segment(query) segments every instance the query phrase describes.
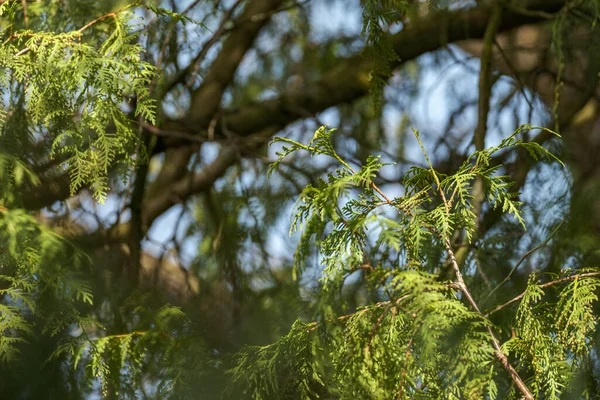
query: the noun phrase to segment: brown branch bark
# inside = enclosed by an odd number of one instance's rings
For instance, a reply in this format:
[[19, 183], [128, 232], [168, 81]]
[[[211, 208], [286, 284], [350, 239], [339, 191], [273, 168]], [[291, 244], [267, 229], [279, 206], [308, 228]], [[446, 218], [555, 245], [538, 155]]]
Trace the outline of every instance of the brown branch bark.
[[[515, 384], [525, 399], [530, 400], [534, 399], [533, 395], [517, 372], [512, 365], [503, 351], [501, 347], [500, 343], [495, 334], [489, 325], [487, 329], [492, 341], [492, 344], [496, 352], [496, 356], [509, 375], [514, 384]], [[450, 257], [452, 265], [455, 271], [459, 289], [465, 296], [470, 304], [476, 312], [482, 316], [484, 316], [467, 287], [461, 273], [449, 240], [445, 240], [446, 249]]]
[[[171, 164], [185, 165], [194, 150], [166, 151], [172, 147], [189, 147], [190, 143], [209, 139], [209, 125], [219, 107], [221, 96], [245, 53], [262, 26], [266, 23], [266, 19], [257, 18], [255, 22], [247, 15], [277, 8], [281, 1], [256, 0], [248, 4], [241, 18], [240, 31], [232, 30], [224, 43], [222, 51], [213, 64], [202, 85], [194, 94], [194, 100], [187, 117], [180, 120], [168, 120], [156, 128], [165, 131], [181, 132], [180, 134], [159, 137], [155, 152], [166, 152], [166, 160], [154, 187], [161, 190], [180, 179], [185, 172], [181, 167], [175, 167]], [[252, 104], [235, 111], [224, 112], [223, 117], [216, 120], [212, 138], [223, 138], [226, 130], [238, 136], [248, 136], [268, 128], [275, 132], [310, 113], [314, 114], [336, 105], [351, 102], [367, 94], [370, 88], [369, 77], [372, 63], [360, 55], [343, 59], [333, 68], [326, 72], [321, 79], [308, 84], [296, 92], [284, 93], [277, 98]], [[406, 29], [393, 36], [393, 45], [400, 58], [396, 67], [421, 55], [438, 49], [449, 43], [482, 37], [488, 24], [492, 10], [489, 6], [479, 6], [473, 9], [439, 13], [429, 17], [412, 21]], [[25, 205], [27, 209], [38, 209], [69, 197], [67, 174], [23, 194]], [[505, 11], [497, 31], [506, 31], [526, 24], [546, 21], [538, 15], [528, 15], [515, 11]], [[565, 0], [533, 0], [520, 7], [532, 11], [550, 13], [557, 12], [565, 4]], [[185, 135], [197, 136], [199, 140], [192, 140]]]
[[[556, 280], [539, 285], [539, 287], [543, 289], [549, 287], [563, 283], [573, 280], [581, 278], [592, 277], [600, 277], [600, 272], [590, 272], [586, 273], [576, 274]], [[494, 308], [485, 314], [486, 318], [487, 317], [496, 312], [520, 300], [525, 296], [526, 292], [524, 292], [505, 303]]]
[[[262, 28], [270, 19], [271, 11], [276, 10], [282, 4], [283, 0], [253, 0], [248, 3], [239, 18], [239, 22], [224, 41], [221, 50], [208, 70], [200, 87], [193, 93], [186, 123], [207, 130], [220, 107], [222, 96], [225, 90], [232, 80], [243, 58], [252, 45]], [[172, 185], [176, 185], [187, 173], [187, 166], [189, 159], [195, 150], [188, 144], [186, 147], [167, 152], [165, 158], [165, 164], [168, 168], [162, 168], [156, 179], [148, 189], [149, 194], [161, 193], [166, 188]], [[155, 216], [148, 216], [144, 209], [143, 222], [149, 227]], [[163, 207], [157, 208], [165, 210], [174, 203], [170, 200], [166, 200]], [[167, 191], [173, 194], [177, 193], [181, 189], [176, 188]]]
[[[483, 39], [483, 49], [481, 57], [478, 89], [479, 93], [478, 102], [478, 116], [477, 125], [474, 134], [474, 142], [476, 151], [483, 151], [485, 148], [485, 139], [487, 131], [487, 122], [490, 109], [490, 100], [492, 89], [492, 71], [493, 43], [501, 21], [502, 10], [500, 6], [495, 6]], [[481, 176], [477, 176], [475, 180], [473, 189], [474, 207], [474, 211], [476, 218], [476, 226], [479, 226], [479, 222], [481, 214], [481, 209], [484, 198], [484, 181]]]
[[221, 38], [227, 31], [226, 27], [236, 9], [239, 7], [243, 0], [236, 0], [234, 4], [228, 9], [224, 13], [219, 24], [219, 26], [211, 37], [202, 47], [200, 51], [188, 66], [181, 71], [173, 78], [168, 82], [162, 90], [166, 93], [173, 89], [176, 85], [186, 81], [191, 82], [194, 78], [200, 63], [204, 60], [209, 51]]
[[[500, 25], [502, 13], [503, 11], [499, 5], [493, 9], [491, 18], [484, 35], [483, 42], [483, 47], [480, 59], [480, 66], [478, 88], [478, 105], [477, 112], [478, 117], [473, 139], [476, 151], [483, 151], [485, 148], [485, 139], [487, 131], [487, 124], [490, 108], [490, 99], [493, 85], [492, 78], [492, 72], [493, 44]], [[479, 231], [483, 203], [485, 198], [485, 186], [483, 177], [478, 175], [475, 179], [472, 191], [473, 199], [473, 209], [475, 216], [476, 233]], [[463, 265], [469, 251], [469, 244], [465, 238], [460, 249], [457, 251], [455, 256], [459, 266]]]
[[253, 0], [248, 3], [240, 17], [240, 21], [224, 42], [221, 50], [209, 69], [200, 87], [192, 95], [192, 100], [189, 112], [186, 120], [188, 124], [206, 128], [220, 106], [223, 93], [234, 77], [240, 63], [250, 48], [261, 29], [270, 19], [271, 12], [281, 6], [284, 0]]
[[[527, 400], [534, 400], [533, 395], [512, 365], [503, 351], [501, 347], [500, 343], [491, 327], [487, 325], [487, 330], [489, 334], [498, 359], [509, 374], [510, 377], [519, 390]], [[442, 236], [438, 231], [438, 235], [442, 239], [456, 277], [456, 284], [458, 288], [465, 297], [467, 301], [475, 311], [483, 317], [484, 316], [470, 292], [464, 280], [457, 261], [449, 238]], [[437, 174], [433, 167], [418, 133], [414, 133], [421, 148], [434, 179], [441, 198], [445, 207], [446, 212], [448, 219], [450, 216], [450, 209], [451, 205], [446, 196]]]
[[[226, 130], [239, 137], [248, 136], [258, 132], [270, 131], [275, 133], [297, 119], [305, 117], [306, 113], [316, 113], [336, 105], [352, 101], [367, 94], [370, 87], [368, 76], [372, 65], [370, 61], [358, 55], [343, 60], [335, 67], [326, 72], [320, 80], [309, 84], [301, 90], [291, 93], [283, 93], [280, 97], [247, 106], [237, 111], [225, 113], [223, 117], [218, 119], [212, 129], [208, 129], [209, 119], [217, 110], [215, 104], [194, 114], [195, 107], [203, 103], [203, 99], [213, 93], [221, 95], [224, 88], [226, 71], [222, 71], [214, 77], [214, 83], [209, 83], [194, 95], [194, 103], [191, 109], [191, 117], [178, 121], [168, 121], [163, 129], [198, 135], [203, 139], [223, 138]], [[408, 28], [393, 37], [394, 48], [401, 59], [396, 66], [413, 59], [427, 52], [435, 50], [450, 42], [484, 36], [493, 11], [490, 7], [482, 6], [472, 10], [439, 13], [429, 18], [414, 21]], [[161, 174], [154, 186], [162, 191], [171, 184], [173, 189], [166, 189], [172, 194], [159, 196], [149, 204], [148, 221], [152, 221], [157, 213], [166, 211], [170, 207], [190, 195], [189, 190], [182, 190], [183, 184], [173, 184], [182, 178], [181, 174]], [[512, 29], [526, 23], [539, 22], [541, 17], [506, 11], [497, 22], [497, 31]], [[564, 5], [564, 1], [551, 0], [549, 1], [531, 1], [531, 8], [548, 12], [556, 12]], [[190, 142], [179, 137], [161, 137], [158, 148], [188, 146]], [[192, 150], [187, 149], [177, 151], [176, 159], [188, 158]], [[219, 164], [218, 170], [224, 173], [223, 164]], [[199, 184], [192, 187], [202, 189], [205, 185]], [[218, 57], [213, 68], [221, 62]], [[213, 79], [208, 74], [206, 80]], [[225, 45], [221, 54], [227, 50]], [[229, 163], [233, 162], [229, 155]]]
[[[239, 136], [246, 136], [270, 126], [279, 129], [309, 113], [317, 113], [334, 106], [350, 102], [367, 94], [370, 87], [369, 76], [372, 66], [370, 61], [359, 55], [342, 59], [320, 79], [295, 92], [283, 93], [277, 98], [252, 104], [235, 111], [225, 112], [223, 118], [218, 120], [214, 130], [214, 137], [224, 136], [225, 128]], [[391, 67], [397, 67], [428, 52], [434, 51], [450, 43], [463, 40], [482, 38], [489, 23], [493, 10], [488, 6], [480, 6], [472, 9], [437, 13], [430, 17], [416, 20], [408, 24], [407, 28], [392, 37], [393, 46], [400, 59]], [[198, 115], [177, 121], [170, 121], [163, 129], [181, 131], [183, 126], [185, 131], [199, 135], [207, 135], [207, 120]], [[511, 10], [504, 12], [498, 27], [499, 32], [505, 31], [527, 24], [546, 21], [538, 16], [525, 15]], [[566, 4], [564, 0], [530, 1], [528, 9], [550, 13], [557, 12]], [[161, 147], [169, 147], [187, 145], [187, 141], [176, 138], [163, 138]]]

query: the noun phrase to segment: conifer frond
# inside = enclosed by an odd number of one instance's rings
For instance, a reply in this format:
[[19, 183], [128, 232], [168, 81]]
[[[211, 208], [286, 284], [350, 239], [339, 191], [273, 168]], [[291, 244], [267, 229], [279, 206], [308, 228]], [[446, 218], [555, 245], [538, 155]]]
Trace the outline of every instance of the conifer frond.
[[[415, 132], [430, 168], [412, 167], [404, 178], [405, 196], [389, 200], [376, 185], [377, 174], [383, 166], [378, 157], [369, 157], [365, 165], [356, 171], [336, 153], [331, 141], [332, 129], [320, 128], [308, 145], [286, 139], [275, 140], [289, 143], [271, 168], [296, 151], [303, 150], [337, 159], [341, 167], [318, 181], [318, 187], [308, 186], [301, 195], [291, 230], [302, 227], [303, 232], [298, 249], [297, 266], [317, 247], [324, 267], [322, 287], [340, 290], [346, 278], [363, 264], [367, 256], [379, 260], [376, 266], [368, 266], [374, 277], [368, 281], [389, 299], [356, 310], [353, 314], [335, 317], [325, 308], [320, 322], [307, 325], [297, 323], [285, 338], [272, 346], [247, 348], [238, 355], [238, 366], [232, 370], [235, 380], [250, 386], [257, 399], [283, 395], [282, 378], [287, 387], [318, 387], [322, 381], [340, 398], [383, 398], [390, 393], [399, 393], [397, 398], [470, 398], [497, 397], [499, 373], [495, 360], [502, 351], [518, 357], [520, 372], [526, 371], [534, 377], [527, 382], [536, 397], [557, 398], [568, 386], [570, 374], [590, 353], [588, 337], [597, 324], [591, 306], [597, 301], [598, 277], [591, 275], [572, 280], [558, 292], [559, 304], [549, 303], [534, 273], [516, 315], [515, 336], [500, 346], [491, 326], [472, 299], [466, 304], [457, 297], [456, 289], [465, 284], [461, 277], [457, 283], [440, 282], [437, 276], [426, 273], [422, 264], [440, 260], [426, 256], [424, 248], [437, 242], [447, 250], [451, 237], [462, 230], [469, 242], [473, 239], [477, 225], [473, 202], [473, 186], [477, 176], [484, 179], [489, 204], [516, 218], [522, 226], [525, 222], [507, 176], [498, 174], [501, 166], [492, 164], [494, 154], [512, 147], [525, 147], [534, 158], [556, 158], [537, 143], [524, 142], [516, 135], [534, 128], [525, 124], [495, 147], [473, 153], [455, 173], [444, 175], [435, 170], [416, 131]], [[405, 266], [390, 264], [388, 258], [378, 256], [392, 252], [407, 254]], [[292, 380], [280, 369], [314, 371], [299, 380]], [[382, 205], [392, 206], [398, 213], [396, 220], [379, 211]], [[316, 353], [306, 351], [292, 360], [290, 355], [298, 348], [320, 350]], [[336, 372], [332, 375], [324, 373], [329, 367]], [[375, 241], [369, 240], [373, 231], [377, 232]], [[461, 294], [471, 296], [469, 292], [461, 289]], [[327, 296], [335, 296], [332, 289]]]
[[[139, 143], [135, 121], [128, 114], [126, 108], [132, 104], [136, 105], [131, 115], [155, 123], [156, 106], [149, 92], [149, 87], [156, 74], [155, 67], [141, 59], [143, 48], [134, 40], [140, 32], [135, 30], [134, 15], [132, 11], [134, 4], [112, 13], [100, 17], [77, 30], [66, 32], [35, 32], [28, 30], [5, 29], [1, 32], [0, 63], [0, 92], [8, 95], [13, 86], [6, 80], [8, 74], [25, 89], [24, 100], [30, 123], [41, 131], [54, 136], [51, 156], [56, 157], [63, 155], [67, 158], [62, 164], [70, 172], [72, 194], [82, 187], [89, 187], [97, 200], [103, 203], [109, 189], [107, 178], [108, 169], [116, 162], [125, 162], [129, 168], [143, 160], [143, 153], [136, 154]], [[86, 29], [93, 29], [100, 23], [107, 24], [111, 33], [103, 36], [99, 42], [86, 35]], [[3, 3], [3, 9], [13, 20], [16, 3], [12, 2], [10, 10]], [[6, 114], [11, 111], [3, 108], [0, 118], [0, 125], [6, 122]]]
[[80, 313], [77, 307], [83, 303], [91, 304], [93, 300], [89, 285], [79, 277], [79, 273], [89, 262], [88, 258], [71, 244], [43, 225], [22, 210], [16, 209], [0, 214], [0, 281], [5, 282], [0, 293], [6, 301], [0, 307], [0, 358], [5, 361], [19, 354], [19, 345], [31, 339], [34, 324], [40, 326], [44, 334], [55, 335], [80, 320]]
[[[167, 305], [155, 310], [151, 310], [144, 307], [137, 307], [134, 320], [139, 321], [130, 332], [94, 337], [88, 335], [89, 325], [95, 325], [93, 320], [88, 321], [84, 320], [80, 321], [81, 335], [73, 337], [61, 346], [53, 353], [52, 358], [66, 357], [73, 369], [77, 369], [79, 365], [83, 363], [88, 373], [89, 383], [100, 382], [103, 394], [107, 395], [109, 388], [113, 391], [124, 391], [123, 396], [134, 386], [141, 384], [142, 375], [142, 368], [148, 363], [155, 352], [166, 358], [171, 357], [173, 353], [177, 353], [177, 347], [181, 345], [171, 332], [181, 328], [185, 317], [179, 308]], [[169, 375], [169, 379], [173, 379], [173, 375]]]
[[391, 64], [399, 60], [398, 56], [394, 50], [390, 39], [385, 29], [394, 23], [400, 22], [407, 11], [410, 3], [406, 0], [361, 0], [363, 12], [363, 26], [361, 34], [365, 37], [367, 46], [364, 48], [363, 54], [374, 61], [372, 70], [369, 75], [371, 82], [371, 95], [375, 111], [378, 115], [381, 112], [383, 104], [383, 91], [392, 72]]
[[313, 354], [313, 348], [310, 338], [310, 327], [297, 320], [291, 327], [289, 332], [275, 343], [265, 346], [249, 346], [245, 348], [236, 355], [236, 365], [230, 372], [233, 376], [234, 382], [248, 388], [255, 400], [266, 400], [274, 398], [300, 397], [305, 399], [318, 397], [318, 386], [323, 386], [324, 382], [320, 378], [312, 362]]

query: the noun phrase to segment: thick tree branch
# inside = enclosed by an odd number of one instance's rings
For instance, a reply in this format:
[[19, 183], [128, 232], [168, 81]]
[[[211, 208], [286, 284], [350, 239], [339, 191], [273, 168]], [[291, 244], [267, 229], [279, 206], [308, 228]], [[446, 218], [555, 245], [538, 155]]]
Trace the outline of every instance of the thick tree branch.
[[[501, 19], [502, 8], [497, 5], [494, 9], [484, 36], [483, 43], [483, 50], [481, 56], [478, 89], [479, 93], [478, 100], [478, 116], [477, 125], [474, 134], [474, 142], [476, 151], [483, 151], [485, 148], [485, 139], [487, 131], [487, 124], [490, 108], [490, 100], [492, 89], [492, 70], [493, 44]], [[474, 212], [476, 216], [476, 224], [478, 227], [484, 196], [484, 179], [479, 175], [475, 180], [473, 189], [474, 207]]]
[[206, 128], [220, 106], [223, 93], [234, 77], [240, 63], [250, 48], [261, 29], [269, 20], [270, 12], [276, 9], [282, 4], [284, 0], [253, 0], [248, 3], [239, 19], [244, 22], [240, 22], [223, 43], [221, 50], [207, 72], [201, 85], [192, 95], [192, 102], [187, 120], [189, 124]]
[[[303, 88], [295, 92], [284, 93], [277, 98], [252, 104], [235, 111], [227, 112], [217, 123], [214, 130], [215, 137], [223, 136], [226, 129], [240, 136], [246, 136], [270, 126], [280, 129], [308, 113], [318, 113], [330, 107], [353, 101], [367, 94], [370, 88], [369, 75], [373, 63], [359, 55], [339, 60], [336, 66], [326, 72], [320, 80], [310, 83]], [[438, 13], [430, 17], [416, 20], [410, 23], [407, 28], [392, 37], [393, 46], [400, 59], [393, 67], [396, 67], [421, 55], [438, 49], [449, 43], [462, 40], [482, 38], [489, 23], [493, 10], [488, 6], [480, 6], [472, 9]], [[203, 136], [207, 135], [207, 123], [206, 118], [191, 115], [183, 120], [167, 122], [164, 130], [185, 131]], [[525, 24], [546, 21], [538, 16], [524, 15], [519, 12], [509, 10], [504, 12], [498, 27], [498, 32], [510, 30]], [[550, 13], [558, 12], [565, 3], [563, 0], [530, 1], [528, 9]], [[161, 146], [175, 146], [186, 145], [187, 141], [176, 138], [163, 138]]]
[[22, 200], [24, 207], [29, 210], [37, 210], [49, 206], [58, 201], [62, 201], [70, 197], [70, 178], [69, 174], [65, 172], [58, 176], [42, 180], [42, 187], [37, 186], [30, 188], [23, 193]]
[[[234, 143], [224, 145], [218, 157], [209, 165], [205, 167], [198, 173], [189, 173], [183, 176], [175, 182], [167, 186], [162, 190], [147, 198], [143, 205], [144, 215], [144, 224], [149, 227], [154, 220], [171, 207], [184, 201], [192, 195], [209, 189], [214, 183], [218, 179], [225, 174], [229, 167], [239, 160], [241, 152], [240, 146]], [[266, 140], [276, 133], [275, 131], [268, 129], [246, 140], [244, 144], [244, 149], [247, 150], [263, 145]]]
[[191, 82], [194, 78], [200, 63], [204, 60], [209, 51], [221, 38], [228, 30], [226, 29], [228, 21], [229, 23], [232, 16], [243, 0], [236, 0], [232, 6], [224, 12], [218, 27], [211, 37], [202, 47], [200, 51], [188, 66], [182, 70], [173, 78], [162, 89], [165, 94], [170, 91], [178, 84], [183, 83], [186, 81]]
[[[358, 55], [341, 60], [335, 67], [326, 72], [320, 80], [310, 83], [296, 92], [285, 93], [277, 98], [252, 104], [235, 111], [226, 112], [217, 120], [209, 138], [209, 124], [220, 103], [220, 98], [243, 56], [251, 44], [249, 33], [257, 33], [267, 20], [259, 18], [245, 18], [246, 23], [239, 25], [244, 30], [239, 32], [232, 31], [225, 41], [222, 51], [213, 64], [202, 85], [193, 96], [195, 100], [188, 117], [178, 121], [168, 120], [156, 129], [166, 132], [179, 132], [179, 135], [160, 136], [155, 151], [163, 152], [169, 147], [189, 146], [191, 142], [225, 137], [225, 132], [229, 131], [238, 136], [248, 136], [267, 128], [275, 132], [298, 119], [305, 117], [307, 113], [317, 113], [334, 106], [353, 101], [367, 94], [370, 88], [369, 75], [372, 63]], [[407, 28], [393, 37], [394, 49], [401, 58], [396, 66], [455, 41], [482, 38], [493, 10], [486, 6], [480, 6], [472, 9], [441, 13], [411, 22]], [[66, 174], [57, 180], [24, 195], [26, 209], [38, 209], [69, 197], [68, 178]], [[536, 13], [524, 15], [521, 11], [508, 10], [503, 13], [498, 31], [506, 31], [525, 24], [546, 21]], [[565, 0], [535, 0], [520, 6], [534, 12], [555, 13], [565, 4]], [[169, 165], [166, 172], [164, 167], [154, 187], [162, 190], [165, 186], [180, 179], [185, 171]], [[279, 1], [256, 0], [247, 6], [243, 15], [277, 7]], [[167, 156], [168, 161], [184, 165], [194, 150], [184, 150], [172, 156]], [[185, 135], [198, 136], [193, 141]]]
[[[478, 86], [478, 94], [477, 123], [473, 138], [476, 152], [485, 150], [485, 140], [487, 132], [487, 124], [490, 108], [490, 99], [493, 85], [492, 74], [492, 70], [493, 44], [501, 21], [502, 9], [499, 5], [493, 9], [491, 18], [484, 35], [482, 53], [480, 59], [480, 66]], [[472, 191], [473, 201], [473, 210], [475, 217], [476, 232], [479, 232], [483, 204], [485, 197], [485, 183], [482, 176], [477, 175], [475, 179]], [[463, 265], [469, 250], [468, 242], [465, 238], [460, 249], [456, 253], [456, 259], [459, 266]]]
[[[208, 70], [201, 85], [192, 95], [190, 110], [186, 119], [187, 123], [202, 127], [202, 129], [208, 129], [212, 120], [220, 107], [222, 95], [232, 80], [243, 58], [252, 45], [262, 28], [270, 19], [271, 11], [275, 10], [282, 4], [283, 0], [253, 0], [248, 3], [243, 11], [235, 28], [224, 41], [220, 52]], [[179, 180], [186, 175], [188, 161], [195, 150], [189, 147], [167, 153], [164, 164], [169, 168], [162, 168], [156, 179], [148, 189], [149, 193], [154, 194], [164, 192], [180, 193], [181, 188], [165, 191], [163, 190]], [[148, 228], [155, 217], [143, 215], [142, 221]], [[165, 205], [174, 203], [170, 200], [165, 201]], [[161, 210], [165, 207], [157, 207]], [[144, 209], [144, 215], [148, 212]]]

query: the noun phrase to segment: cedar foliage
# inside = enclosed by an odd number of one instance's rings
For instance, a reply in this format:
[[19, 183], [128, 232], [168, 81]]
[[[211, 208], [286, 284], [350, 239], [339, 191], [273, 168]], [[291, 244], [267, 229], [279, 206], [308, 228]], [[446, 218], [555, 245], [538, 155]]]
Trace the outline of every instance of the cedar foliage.
[[[131, 22], [131, 5], [102, 16], [77, 29], [59, 33], [38, 31], [14, 27], [19, 8], [18, 2], [3, 2], [0, 6], [0, 16], [5, 19], [0, 57], [1, 72], [0, 81], [0, 96], [9, 98], [12, 103], [8, 105], [14, 116], [25, 114], [31, 129], [38, 132], [38, 140], [48, 140], [51, 144], [50, 158], [58, 158], [71, 174], [71, 192], [74, 193], [84, 185], [90, 187], [95, 198], [102, 203], [109, 189], [107, 171], [118, 157], [125, 170], [134, 165], [137, 135], [131, 120], [122, 109], [122, 103], [135, 97], [136, 105], [134, 115], [154, 122], [155, 108], [148, 91], [155, 72], [151, 65], [141, 59], [142, 48], [135, 40], [139, 32]], [[25, 130], [21, 129], [7, 129], [8, 134], [3, 136], [3, 142], [26, 149], [33, 138], [14, 137]], [[89, 36], [86, 31], [98, 24], [106, 25], [99, 35]], [[5, 112], [0, 117], [0, 126], [12, 123]], [[114, 127], [114, 132], [106, 131], [109, 124]], [[15, 94], [8, 92], [13, 88], [19, 91]]]
[[[50, 357], [68, 368], [81, 372], [82, 387], [100, 381], [102, 394], [108, 395], [109, 390], [119, 398], [136, 397], [140, 368], [148, 361], [151, 348], [159, 348], [165, 358], [173, 346], [170, 329], [182, 318], [181, 311], [169, 305], [152, 311], [139, 306], [130, 316], [129, 333], [105, 336], [101, 323], [88, 310], [95, 300], [87, 278], [91, 259], [75, 245], [20, 208], [20, 189], [40, 184], [40, 177], [28, 167], [26, 160], [37, 155], [30, 152], [33, 147], [48, 146], [50, 161], [57, 159], [70, 175], [70, 188], [73, 195], [85, 185], [97, 201], [103, 202], [109, 190], [109, 170], [116, 169], [125, 180], [131, 169], [145, 160], [145, 151], [138, 138], [138, 125], [145, 121], [155, 122], [156, 107], [150, 95], [150, 84], [156, 76], [155, 68], [141, 58], [143, 51], [137, 39], [142, 30], [134, 21], [133, 11], [142, 4], [134, 3], [96, 18], [79, 27], [62, 32], [45, 31], [51, 28], [51, 7], [29, 7], [29, 13], [39, 22], [38, 31], [20, 28], [21, 2], [7, 1], [0, 4], [1, 29], [0, 64], [0, 102], [4, 102], [0, 111], [0, 179], [3, 186], [0, 211], [0, 293], [4, 301], [0, 305], [0, 361], [6, 366], [20, 359], [20, 354], [28, 344], [42, 339], [37, 335], [52, 337], [71, 331], [66, 340], [60, 339]], [[167, 10], [149, 6], [157, 15], [177, 19], [181, 17]], [[133, 101], [136, 108], [128, 113], [126, 106]], [[76, 21], [66, 21], [67, 28], [73, 26]], [[171, 387], [177, 382], [169, 375]]]
[[[481, 311], [463, 302], [467, 292], [461, 290], [461, 277], [456, 281], [439, 280], [435, 267], [456, 257], [447, 244], [456, 230], [464, 231], [469, 244], [473, 241], [476, 225], [473, 210], [473, 183], [477, 177], [483, 178], [487, 188], [486, 202], [524, 224], [524, 219], [506, 176], [497, 174], [500, 166], [489, 165], [495, 153], [518, 147], [524, 148], [536, 159], [544, 157], [560, 162], [541, 145], [519, 139], [519, 135], [537, 128], [522, 126], [496, 146], [472, 154], [453, 175], [444, 175], [432, 168], [412, 167], [403, 179], [405, 196], [390, 199], [374, 182], [383, 165], [377, 157], [370, 157], [364, 165], [355, 169], [337, 154], [331, 142], [332, 129], [321, 127], [307, 145], [285, 138], [277, 138], [273, 141], [285, 143], [273, 170], [289, 155], [302, 150], [336, 159], [341, 166], [319, 181], [318, 187], [309, 186], [302, 192], [291, 228], [303, 231], [294, 264], [299, 269], [313, 246], [317, 246], [321, 262], [324, 266], [321, 284], [329, 300], [317, 313], [317, 322], [307, 324], [297, 321], [289, 333], [274, 344], [264, 347], [247, 347], [237, 355], [238, 366], [231, 371], [236, 380], [251, 391], [256, 399], [283, 398], [292, 393], [308, 398], [316, 398], [322, 391], [336, 398], [498, 398], [519, 398], [524, 395], [511, 386], [497, 358], [490, 332], [497, 329], [488, 316], [506, 306], [489, 304], [489, 311]], [[592, 269], [566, 270], [550, 282], [540, 285], [540, 277], [532, 273], [526, 292], [512, 305], [515, 336], [502, 343], [502, 351], [507, 353], [536, 398], [558, 399], [562, 393], [572, 390], [571, 380], [591, 359], [592, 344], [590, 340], [598, 321], [593, 309], [600, 284], [600, 272]], [[344, 283], [358, 271], [367, 268], [370, 288], [384, 299], [344, 316], [333, 315], [331, 307]], [[583, 397], [594, 397], [598, 393], [583, 391]], [[437, 247], [437, 260], [427, 256]]]
[[[111, 303], [97, 304], [87, 275], [92, 259], [76, 245], [21, 208], [21, 191], [39, 185], [43, 177], [27, 161], [41, 156], [69, 171], [72, 195], [85, 186], [99, 203], [106, 199], [114, 174], [127, 181], [131, 172], [147, 161], [147, 146], [140, 134], [144, 123], [157, 123], [158, 113], [152, 90], [161, 75], [145, 57], [140, 38], [147, 29], [133, 13], [142, 7], [173, 23], [195, 20], [139, 1], [87, 21], [76, 15], [60, 22], [53, 19], [53, 6], [29, 5], [30, 26], [23, 26], [22, 2], [0, 2], [0, 131], [0, 267], [0, 364], [9, 370], [33, 342], [49, 339], [53, 347], [49, 361], [67, 370], [73, 392], [83, 397], [95, 392], [111, 398], [137, 398], [142, 387], [152, 386], [155, 398], [195, 398], [194, 382], [215, 370], [228, 369], [230, 397], [245, 395], [257, 399], [288, 398], [518, 398], [522, 395], [499, 356], [503, 353], [535, 398], [557, 399], [567, 395], [592, 399], [600, 394], [587, 374], [598, 380], [594, 353], [600, 271], [591, 267], [562, 270], [559, 274], [530, 273], [526, 291], [504, 304], [493, 296], [505, 282], [469, 301], [474, 275], [472, 264], [457, 265], [453, 248], [459, 245], [486, 247], [485, 238], [479, 238], [474, 191], [475, 180], [484, 181], [486, 205], [505, 214], [524, 228], [528, 219], [495, 157], [518, 149], [526, 151], [532, 158], [556, 165], [562, 162], [543, 146], [526, 138], [530, 132], [548, 129], [524, 125], [493, 147], [474, 152], [450, 175], [435, 170], [417, 131], [413, 131], [428, 165], [409, 168], [402, 181], [403, 196], [389, 197], [377, 184], [382, 169], [389, 165], [372, 154], [360, 166], [337, 153], [334, 130], [322, 125], [308, 144], [282, 137], [274, 140], [284, 146], [267, 173], [278, 171], [290, 155], [303, 152], [333, 160], [338, 166], [304, 188], [297, 203], [290, 232], [301, 232], [291, 272], [296, 280], [304, 275], [310, 258], [316, 255], [322, 267], [317, 310], [312, 320], [298, 319], [278, 341], [265, 346], [247, 346], [227, 359], [196, 338], [195, 327], [180, 309], [167, 305], [152, 308], [138, 292], [126, 299], [119, 333], [102, 326], [102, 313], [110, 313]], [[397, 58], [386, 30], [407, 17], [411, 2], [363, 0], [365, 56], [373, 60], [371, 89], [374, 115], [381, 111], [385, 86]], [[370, 296], [358, 309], [344, 302], [343, 290], [362, 273]], [[558, 61], [564, 63], [560, 45], [567, 18], [561, 17], [555, 27]], [[572, 5], [597, 12], [597, 1]], [[447, 2], [429, 2], [429, 8], [444, 8]]]

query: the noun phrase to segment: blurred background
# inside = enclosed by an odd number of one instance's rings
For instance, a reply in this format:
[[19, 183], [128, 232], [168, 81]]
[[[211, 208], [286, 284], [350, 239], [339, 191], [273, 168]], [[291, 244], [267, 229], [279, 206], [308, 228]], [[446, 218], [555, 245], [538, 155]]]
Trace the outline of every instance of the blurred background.
[[[111, 190], [104, 204], [98, 204], [84, 188], [72, 196], [67, 173], [49, 159], [49, 146], [35, 147], [30, 141], [16, 149], [40, 175], [41, 186], [21, 192], [24, 207], [87, 251], [93, 261], [85, 276], [92, 284], [95, 304], [86, 310], [104, 325], [106, 335], [135, 330], [140, 306], [155, 311], [166, 303], [180, 307], [189, 319], [181, 336], [195, 344], [177, 359], [164, 360], [158, 350], [142, 372], [144, 380], [130, 395], [155, 399], [167, 364], [181, 363], [186, 388], [178, 398], [218, 398], [228, 386], [232, 355], [245, 345], [267, 345], [286, 333], [295, 319], [312, 321], [319, 306], [321, 268], [316, 251], [304, 272], [294, 280], [291, 267], [299, 233], [289, 234], [295, 203], [304, 187], [338, 166], [331, 160], [297, 152], [267, 179], [267, 171], [281, 145], [267, 146], [275, 135], [307, 143], [320, 125], [335, 127], [334, 144], [339, 154], [353, 165], [361, 165], [373, 153], [394, 164], [384, 168], [377, 182], [390, 197], [404, 194], [400, 179], [412, 165], [426, 164], [412, 130], [418, 130], [437, 170], [450, 174], [475, 150], [474, 133], [478, 122], [479, 76], [483, 38], [494, 1], [442, 0], [363, 1], [355, 0], [170, 0], [151, 3], [190, 18], [182, 21], [136, 8], [134, 19], [146, 60], [157, 67], [161, 76], [153, 82], [152, 95], [158, 102], [159, 121], [140, 127], [149, 149], [148, 163], [123, 181], [117, 171], [111, 175]], [[596, 1], [514, 1], [501, 16], [490, 59], [493, 83], [484, 144], [493, 147], [524, 123], [560, 131], [562, 139], [540, 130], [527, 131], [519, 137], [543, 144], [566, 163], [534, 159], [524, 151], [501, 152], [494, 160], [515, 183], [513, 190], [520, 193], [528, 230], [495, 210], [483, 208], [478, 241], [460, 253], [475, 295], [479, 297], [503, 280], [523, 253], [547, 240], [547, 245], [525, 260], [523, 265], [491, 302], [502, 303], [524, 290], [530, 271], [557, 272], [567, 267], [597, 266], [600, 222], [600, 106], [597, 87], [600, 64]], [[87, 387], [77, 378], [85, 370], [62, 367], [61, 360], [45, 361], [61, 340], [61, 335], [29, 343], [17, 364], [0, 370], [0, 398], [75, 398], [98, 395], [98, 387]], [[51, 0], [27, 3], [22, 15], [32, 29], [63, 31], [78, 29], [94, 18], [128, 4], [122, 1], [87, 1]], [[340, 292], [340, 314], [380, 298], [365, 285], [365, 270], [351, 274]], [[386, 42], [369, 43], [368, 5], [389, 10], [380, 24]], [[5, 130], [28, 130], [16, 114], [8, 119]], [[401, 254], [378, 262], [399, 265]], [[430, 271], [444, 275], [444, 265], [430, 265]], [[365, 46], [378, 49], [374, 56]], [[108, 23], [97, 28], [111, 30]]]

